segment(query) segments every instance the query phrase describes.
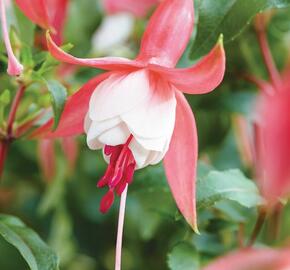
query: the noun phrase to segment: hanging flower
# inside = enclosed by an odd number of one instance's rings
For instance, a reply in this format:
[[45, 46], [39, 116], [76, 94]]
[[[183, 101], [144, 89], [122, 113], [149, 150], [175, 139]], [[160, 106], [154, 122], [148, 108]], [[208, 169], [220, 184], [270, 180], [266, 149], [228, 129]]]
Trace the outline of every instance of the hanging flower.
[[[152, 17], [142, 40], [140, 53], [135, 60], [113, 57], [90, 59], [82, 59], [76, 58], [59, 49], [48, 34], [48, 47], [51, 53], [56, 59], [68, 63], [104, 69], [110, 71], [91, 80], [69, 99], [66, 105], [57, 130], [45, 136], [48, 137], [61, 137], [70, 136], [86, 132], [88, 146], [92, 149], [103, 149], [105, 158], [109, 164], [107, 171], [98, 184], [99, 187], [108, 187], [108, 192], [103, 199], [101, 205], [101, 211], [106, 212], [110, 207], [114, 198], [114, 194], [120, 195], [127, 185], [131, 184], [134, 171], [152, 164], [156, 164], [164, 158], [165, 169], [169, 185], [178, 207], [185, 218], [195, 231], [197, 230], [195, 200], [195, 183], [198, 147], [195, 121], [189, 105], [182, 93], [195, 94], [203, 94], [211, 91], [222, 82], [225, 69], [225, 56], [221, 39], [209, 54], [192, 67], [181, 69], [174, 68], [185, 49], [190, 37], [194, 21], [193, 17], [194, 13], [192, 0], [168, 0], [161, 3]], [[34, 134], [35, 136], [48, 131], [52, 124], [52, 119]]]
[[138, 0], [140, 1], [132, 0], [103, 0], [103, 5], [105, 9], [105, 11], [109, 14], [123, 13], [126, 12], [132, 14], [136, 17], [142, 17], [146, 16], [150, 9], [154, 7], [158, 2], [161, 2], [161, 0]]

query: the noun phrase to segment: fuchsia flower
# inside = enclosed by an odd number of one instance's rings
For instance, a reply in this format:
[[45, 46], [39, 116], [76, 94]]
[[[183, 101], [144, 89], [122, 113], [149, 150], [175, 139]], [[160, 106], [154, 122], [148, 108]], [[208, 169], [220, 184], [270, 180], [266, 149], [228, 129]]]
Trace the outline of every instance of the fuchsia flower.
[[[99, 187], [108, 187], [108, 191], [101, 203], [101, 211], [106, 212], [113, 203], [114, 193], [120, 195], [132, 181], [134, 171], [149, 165], [159, 163], [164, 157], [164, 163], [169, 185], [178, 207], [185, 218], [195, 231], [197, 230], [195, 200], [195, 183], [198, 146], [195, 121], [189, 105], [182, 93], [195, 94], [202, 94], [210, 92], [219, 85], [223, 78], [225, 69], [225, 55], [221, 39], [208, 55], [192, 67], [181, 69], [174, 68], [185, 49], [192, 31], [194, 19], [193, 0], [167, 0], [162, 2], [152, 17], [142, 39], [140, 52], [135, 60], [113, 57], [90, 59], [82, 59], [76, 58], [62, 51], [52, 40], [48, 34], [48, 49], [56, 59], [68, 63], [104, 69], [110, 71], [91, 80], [69, 99], [66, 105], [57, 130], [45, 136], [50, 138], [70, 136], [87, 132], [87, 144], [92, 149], [103, 149], [105, 158], [109, 164], [107, 171], [98, 184]], [[48, 130], [52, 125], [52, 120], [36, 132], [40, 134]]]
[[155, 5], [161, 1], [162, 0], [138, 0], [140, 1], [132, 0], [103, 0], [103, 4], [107, 14], [113, 14], [123, 12], [127, 12], [137, 17], [142, 17], [146, 16], [149, 10]]
[[251, 145], [253, 165], [256, 172], [257, 182], [270, 210], [278, 203], [281, 198], [286, 197], [290, 195], [290, 167], [289, 169], [290, 156], [290, 67], [287, 68], [280, 74], [275, 64], [267, 39], [266, 29], [270, 18], [268, 14], [261, 14], [256, 17], [256, 31], [261, 51], [270, 80], [270, 82], [251, 76], [246, 76], [245, 78], [256, 85], [260, 90], [260, 92], [254, 113], [253, 129], [252, 136], [248, 135], [246, 129], [239, 129], [240, 141], [244, 147]]
[[280, 250], [268, 249], [246, 249], [244, 250], [236, 251], [218, 259], [204, 268], [203, 270], [262, 270], [285, 270], [290, 269], [290, 264], [289, 249]]
[[238, 129], [239, 142], [244, 149], [249, 148], [248, 155], [249, 164], [253, 166], [255, 170], [258, 185], [262, 195], [265, 199], [268, 207], [275, 206], [281, 198], [286, 197], [290, 195], [290, 171], [289, 167], [290, 157], [290, 95], [289, 72], [287, 69], [282, 76], [278, 74], [281, 83], [278, 88], [271, 83], [252, 77], [247, 78], [257, 85], [260, 91], [254, 112], [254, 119], [251, 124], [252, 128], [251, 135], [246, 126], [246, 119], [241, 120], [244, 124]]
[[271, 93], [263, 92], [259, 99], [257, 109], [257, 118], [255, 131], [256, 151], [256, 166], [258, 181], [262, 194], [267, 200], [270, 205], [275, 205], [280, 198], [290, 195], [290, 170], [289, 166], [290, 158], [290, 98], [289, 78], [282, 84], [287, 87], [280, 89], [271, 88], [275, 91]]
[[49, 1], [43, 0], [14, 0], [18, 6], [29, 19], [33, 22], [39, 26], [44, 29], [50, 30], [53, 34], [53, 39], [57, 44], [61, 44], [62, 40], [62, 34], [64, 23], [66, 16], [67, 8], [69, 0], [47, 0]]

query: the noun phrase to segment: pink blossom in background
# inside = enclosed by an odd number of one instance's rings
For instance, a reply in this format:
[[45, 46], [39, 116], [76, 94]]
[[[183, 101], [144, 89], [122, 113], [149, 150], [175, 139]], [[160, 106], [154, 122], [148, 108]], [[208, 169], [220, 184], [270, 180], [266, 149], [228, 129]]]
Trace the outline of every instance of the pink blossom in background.
[[139, 1], [133, 0], [103, 0], [103, 5], [105, 10], [107, 14], [113, 14], [127, 12], [134, 15], [136, 17], [143, 17], [147, 15], [150, 10], [151, 9], [160, 2], [162, 1], [160, 0], [137, 0]]
[[[57, 169], [56, 153], [55, 149], [57, 140], [53, 139], [38, 139], [38, 159], [42, 174], [45, 180], [49, 182], [53, 180], [56, 175]], [[73, 137], [65, 137], [60, 140], [60, 144], [67, 162], [68, 163], [67, 167], [71, 173], [74, 169], [78, 155], [78, 147], [76, 139]]]
[[54, 140], [46, 139], [42, 139], [38, 140], [38, 158], [43, 177], [46, 181], [50, 182], [55, 177], [56, 171], [56, 160], [55, 151]]
[[271, 205], [277, 203], [280, 198], [290, 195], [290, 168], [289, 166], [290, 160], [290, 93], [287, 89], [280, 89], [272, 94], [262, 93], [258, 101], [257, 111], [256, 134], [256, 164], [258, 184], [259, 184], [262, 194]]
[[61, 139], [61, 146], [68, 163], [69, 167], [70, 170], [73, 171], [75, 167], [79, 152], [78, 144], [76, 138], [72, 137], [66, 137]]
[[278, 203], [280, 199], [290, 195], [290, 166], [289, 168], [290, 158], [290, 70], [289, 65], [281, 73], [275, 72], [276, 76], [276, 84], [273, 83], [273, 79], [269, 82], [249, 76], [249, 80], [254, 83], [260, 90], [254, 112], [253, 131], [251, 135], [248, 134], [249, 142], [248, 144], [252, 145], [252, 150], [254, 157], [254, 168], [256, 172], [256, 177], [258, 185], [263, 196], [266, 200], [270, 208]]
[[286, 270], [290, 269], [290, 264], [289, 249], [282, 250], [266, 249], [244, 249], [229, 254], [216, 260], [205, 267], [201, 270]]

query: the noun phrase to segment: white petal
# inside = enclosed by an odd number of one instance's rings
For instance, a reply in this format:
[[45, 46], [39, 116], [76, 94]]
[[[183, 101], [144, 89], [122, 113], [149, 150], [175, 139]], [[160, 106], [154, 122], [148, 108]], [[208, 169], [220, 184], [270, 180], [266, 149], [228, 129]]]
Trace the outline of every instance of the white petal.
[[89, 113], [87, 113], [84, 120], [84, 129], [85, 133], [88, 133], [90, 127], [92, 123], [91, 119], [89, 117]]
[[145, 70], [140, 70], [138, 71], [129, 73], [129, 74], [120, 73], [116, 73], [112, 75], [107, 79], [102, 82], [96, 89], [93, 94], [90, 100], [89, 113], [91, 120], [96, 121], [100, 121], [108, 119], [120, 115], [129, 111], [138, 106], [147, 99], [151, 96], [151, 90], [149, 86], [148, 72]]
[[103, 157], [107, 164], [111, 163], [110, 162], [110, 156], [107, 156], [104, 152], [104, 147], [102, 153], [103, 153]]
[[99, 141], [105, 145], [116, 146], [114, 145], [124, 144], [128, 139], [130, 135], [130, 132], [127, 127], [124, 123], [120, 123], [119, 125], [108, 130], [101, 134], [98, 138]]
[[140, 169], [146, 167], [148, 164], [146, 162], [150, 153], [150, 150], [147, 150], [143, 147], [134, 139], [133, 139], [129, 145], [129, 147], [131, 150], [133, 155], [136, 162], [137, 169]]
[[167, 83], [160, 79], [154, 83], [150, 83], [153, 94], [149, 99], [144, 100], [144, 102], [137, 107], [132, 110], [122, 114], [121, 117], [127, 124], [129, 128], [134, 135], [148, 139], [148, 138], [167, 137], [172, 135], [174, 127], [175, 121], [176, 101], [174, 93], [175, 90]]
[[[101, 149], [103, 146], [95, 136], [87, 136], [86, 141], [87, 139], [87, 144], [90, 149], [93, 150]], [[90, 132], [93, 123], [90, 119], [88, 113], [87, 113], [85, 117], [84, 124], [84, 129], [87, 134]]]
[[140, 137], [137, 135], [138, 136], [134, 136], [135, 140], [145, 148], [145, 149], [155, 151], [164, 151], [165, 148], [167, 144], [168, 138], [166, 137], [155, 138], [151, 138], [147, 139], [147, 138]]
[[153, 156], [151, 161], [150, 159], [150, 165], [155, 165], [161, 162], [163, 159], [165, 155], [164, 153], [160, 152], [156, 152], [154, 156]]
[[96, 32], [93, 37], [93, 47], [94, 51], [103, 53], [110, 52], [116, 48], [123, 44], [128, 40], [130, 36], [133, 31], [134, 25], [134, 18], [130, 14], [124, 13], [120, 13], [114, 15], [106, 16], [103, 21], [101, 25]]
[[160, 155], [160, 152], [154, 151], [150, 151], [149, 155], [147, 157], [146, 164], [152, 164], [152, 163], [156, 158], [156, 157]]
[[115, 117], [107, 120], [101, 121], [92, 121], [91, 120], [90, 125], [88, 130], [86, 130], [87, 136], [90, 139], [96, 138], [103, 133], [111, 129], [119, 124], [120, 124], [121, 120], [119, 117]]
[[97, 150], [103, 148], [104, 145], [96, 138], [92, 139], [88, 139], [87, 137], [87, 144], [89, 148], [89, 149], [93, 150]]

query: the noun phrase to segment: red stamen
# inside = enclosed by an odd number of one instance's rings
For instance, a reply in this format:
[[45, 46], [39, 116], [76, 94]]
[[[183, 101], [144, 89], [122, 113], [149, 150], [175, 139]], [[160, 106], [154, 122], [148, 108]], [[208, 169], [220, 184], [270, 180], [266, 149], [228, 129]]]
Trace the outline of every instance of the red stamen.
[[124, 177], [126, 178], [126, 182], [129, 184], [131, 184], [133, 180], [134, 173], [136, 165], [135, 161], [134, 163], [132, 163], [129, 165], [128, 166], [126, 169], [125, 175]]
[[133, 138], [133, 135], [130, 135], [128, 139], [124, 145], [111, 146], [107, 145], [105, 146], [104, 151], [105, 155], [110, 156], [110, 162], [106, 171], [104, 175], [100, 180], [97, 185], [99, 188], [107, 186], [109, 187], [109, 190], [103, 198], [101, 202], [100, 209], [101, 213], [106, 213], [112, 205], [114, 200], [114, 191], [120, 197], [127, 185], [132, 183], [134, 173], [136, 165], [133, 155], [129, 147], [129, 145]]
[[112, 188], [113, 188], [121, 181], [123, 174], [122, 168], [117, 168], [117, 170], [115, 174], [111, 180], [110, 184], [109, 182], [109, 187]]
[[121, 196], [121, 195], [125, 189], [127, 185], [126, 179], [124, 177], [121, 182], [117, 185], [115, 190], [117, 195], [120, 196]]
[[114, 192], [113, 190], [109, 190], [102, 199], [100, 205], [100, 212], [105, 213], [110, 209], [114, 201]]
[[112, 146], [106, 145], [104, 149], [105, 156], [106, 155], [108, 156], [112, 154], [115, 148], [116, 147]]

